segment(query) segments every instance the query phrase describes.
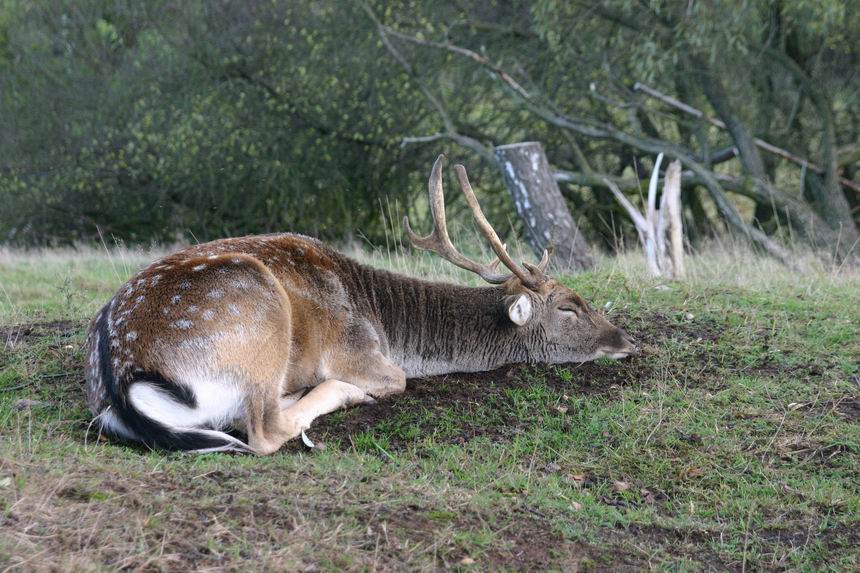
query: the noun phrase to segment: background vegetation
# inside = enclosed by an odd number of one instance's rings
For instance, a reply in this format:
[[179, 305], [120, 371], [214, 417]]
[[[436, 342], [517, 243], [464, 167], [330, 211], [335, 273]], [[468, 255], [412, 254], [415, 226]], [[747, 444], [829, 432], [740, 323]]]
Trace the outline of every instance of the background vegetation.
[[[658, 150], [683, 159], [687, 230], [694, 243], [726, 225], [748, 234], [759, 226], [769, 239], [806, 241], [846, 256], [857, 238], [858, 192], [851, 183], [860, 165], [860, 4], [846, 0], [620, 1], [393, 1], [349, 2], [213, 1], [1, 0], [0, 19], [0, 241], [21, 246], [97, 241], [100, 233], [129, 242], [184, 240], [280, 230], [304, 231], [330, 239], [349, 239], [359, 231], [377, 243], [402, 210], [426, 217], [422, 192], [431, 161], [441, 151], [467, 163], [497, 224], [514, 215], [491, 151], [493, 146], [533, 139], [543, 142], [573, 213], [592, 244], [614, 249], [619, 236], [632, 232], [600, 179], [608, 175], [636, 196]], [[723, 130], [634, 89], [639, 81], [725, 122]], [[756, 136], [809, 161], [801, 166], [755, 147]]]

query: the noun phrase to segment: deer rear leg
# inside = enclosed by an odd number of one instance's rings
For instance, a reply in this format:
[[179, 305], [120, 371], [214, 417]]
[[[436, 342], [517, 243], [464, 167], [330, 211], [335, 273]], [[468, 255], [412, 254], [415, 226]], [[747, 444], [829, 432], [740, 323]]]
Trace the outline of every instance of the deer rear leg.
[[276, 393], [265, 392], [256, 394], [246, 399], [246, 427], [249, 445], [257, 454], [266, 455], [276, 452], [286, 441], [292, 437], [283, 417], [279, 398]]

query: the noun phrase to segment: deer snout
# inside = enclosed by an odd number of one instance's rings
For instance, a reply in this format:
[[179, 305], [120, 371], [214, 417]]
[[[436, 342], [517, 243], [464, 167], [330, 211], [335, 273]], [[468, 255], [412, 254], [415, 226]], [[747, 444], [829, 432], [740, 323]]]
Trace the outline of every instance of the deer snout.
[[639, 350], [636, 344], [636, 340], [629, 334], [623, 329], [619, 328], [619, 332], [622, 339], [625, 345], [626, 352], [630, 355], [634, 355], [639, 353]]
[[610, 331], [604, 335], [601, 347], [601, 352], [604, 356], [615, 359], [624, 358], [628, 356], [638, 354], [639, 351], [635, 343], [635, 339], [624, 330], [620, 328], [612, 326]]

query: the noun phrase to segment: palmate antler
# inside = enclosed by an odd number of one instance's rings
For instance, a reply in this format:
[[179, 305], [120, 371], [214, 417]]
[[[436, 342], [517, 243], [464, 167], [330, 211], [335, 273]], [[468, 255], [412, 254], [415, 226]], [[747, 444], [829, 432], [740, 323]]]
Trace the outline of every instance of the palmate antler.
[[[477, 274], [490, 284], [501, 284], [515, 276], [529, 289], [535, 289], [545, 282], [548, 278], [545, 272], [549, 261], [549, 253], [545, 250], [541, 260], [536, 266], [525, 262], [522, 268], [513, 261], [499, 237], [483, 213], [468, 179], [465, 168], [461, 165], [454, 166], [461, 188], [480, 231], [487, 240], [498, 258], [490, 264], [482, 264], [470, 259], [459, 253], [452, 243], [448, 234], [444, 204], [444, 195], [442, 181], [442, 167], [445, 159], [445, 155], [440, 155], [434, 163], [428, 184], [431, 211], [434, 227], [430, 235], [421, 237], [412, 230], [408, 220], [408, 216], [404, 217], [404, 226], [411, 243], [418, 248], [435, 252], [444, 259], [459, 267]], [[501, 261], [511, 272], [507, 274], [499, 274], [495, 271]]]

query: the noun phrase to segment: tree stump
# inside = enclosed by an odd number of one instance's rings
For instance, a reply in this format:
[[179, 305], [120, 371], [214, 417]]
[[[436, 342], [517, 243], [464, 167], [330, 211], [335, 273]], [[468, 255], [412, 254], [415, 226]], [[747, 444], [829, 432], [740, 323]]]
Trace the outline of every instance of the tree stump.
[[561, 270], [581, 270], [593, 267], [593, 258], [589, 247], [577, 226], [555, 180], [542, 145], [538, 142], [525, 142], [494, 147], [495, 155], [518, 214], [525, 226], [527, 243], [539, 258], [546, 248], [553, 248], [552, 266]]

